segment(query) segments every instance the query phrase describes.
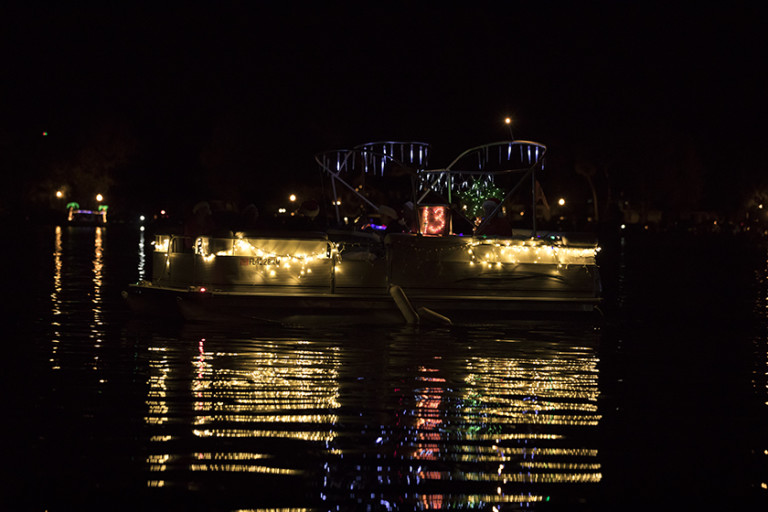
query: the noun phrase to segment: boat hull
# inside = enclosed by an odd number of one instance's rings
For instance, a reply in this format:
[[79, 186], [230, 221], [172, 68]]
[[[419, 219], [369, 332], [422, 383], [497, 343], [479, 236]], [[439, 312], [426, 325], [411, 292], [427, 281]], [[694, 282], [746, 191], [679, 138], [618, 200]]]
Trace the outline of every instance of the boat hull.
[[[346, 324], [395, 324], [409, 323], [408, 314], [389, 293], [372, 294], [330, 293], [292, 295], [270, 293], [214, 292], [136, 284], [129, 287], [124, 296], [132, 310], [138, 314], [205, 322], [227, 321], [232, 322], [250, 322], [260, 324], [289, 324], [316, 325], [325, 323]], [[568, 297], [463, 295], [444, 295], [410, 294], [403, 289], [413, 311], [417, 312], [417, 323], [433, 323], [431, 315], [419, 314], [425, 309], [443, 316], [453, 323], [486, 323], [501, 320], [556, 315], [581, 315], [599, 312], [600, 298]]]

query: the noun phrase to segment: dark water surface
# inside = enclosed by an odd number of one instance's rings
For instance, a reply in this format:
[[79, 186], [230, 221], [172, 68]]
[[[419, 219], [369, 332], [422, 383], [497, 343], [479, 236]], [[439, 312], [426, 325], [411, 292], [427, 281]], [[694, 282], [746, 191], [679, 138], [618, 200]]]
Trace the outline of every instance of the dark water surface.
[[127, 226], [89, 228], [20, 226], [16, 228], [20, 250], [9, 247], [5, 375], [7, 400], [3, 510], [420, 510], [443, 509], [514, 510], [767, 510], [768, 501], [768, 282], [768, 252], [756, 243], [724, 236], [700, 238], [637, 234], [606, 241], [601, 262], [606, 294], [605, 318], [596, 322], [543, 320], [434, 329], [394, 326], [367, 328], [359, 317], [346, 326], [314, 328], [159, 323], [132, 318], [121, 300], [119, 291], [148, 272], [149, 248], [140, 231]]

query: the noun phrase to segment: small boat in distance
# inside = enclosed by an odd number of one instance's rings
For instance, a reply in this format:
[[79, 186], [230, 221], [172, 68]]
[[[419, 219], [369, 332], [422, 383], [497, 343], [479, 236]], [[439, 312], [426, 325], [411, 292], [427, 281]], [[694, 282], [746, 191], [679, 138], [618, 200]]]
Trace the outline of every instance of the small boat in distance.
[[[532, 141], [500, 141], [468, 149], [443, 169], [428, 169], [429, 144], [418, 142], [374, 142], [346, 150], [325, 152], [315, 156], [332, 197], [325, 198], [335, 220], [334, 227], [318, 231], [241, 231], [222, 237], [160, 234], [155, 237], [151, 280], [131, 284], [123, 294], [131, 308], [138, 313], [178, 315], [188, 320], [245, 319], [266, 322], [311, 323], [330, 316], [360, 323], [396, 322], [442, 324], [503, 319], [513, 315], [585, 313], [594, 312], [600, 303], [601, 283], [596, 260], [597, 242], [571, 234], [536, 230], [536, 176], [542, 171], [546, 146]], [[529, 227], [514, 226], [504, 212], [510, 208], [528, 208]], [[349, 220], [353, 212], [363, 212], [356, 222]], [[520, 206], [521, 197], [528, 197], [529, 204]]]

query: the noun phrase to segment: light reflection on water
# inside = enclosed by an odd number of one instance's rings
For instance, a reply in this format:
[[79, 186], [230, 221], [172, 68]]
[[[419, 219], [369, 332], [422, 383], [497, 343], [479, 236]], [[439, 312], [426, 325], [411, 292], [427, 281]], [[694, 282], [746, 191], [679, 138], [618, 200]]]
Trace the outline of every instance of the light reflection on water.
[[[88, 315], [88, 337], [95, 348], [102, 347], [105, 328], [104, 313], [104, 300], [102, 293], [104, 282], [104, 229], [100, 227], [55, 226], [53, 245], [53, 271], [50, 296], [51, 300], [51, 353], [50, 362], [53, 369], [60, 369], [59, 353], [62, 336], [62, 319]], [[99, 362], [98, 352], [94, 351], [91, 364], [92, 369], [97, 370]], [[93, 252], [87, 255], [88, 248]]]
[[[318, 503], [375, 503], [379, 506], [425, 509], [460, 506], [473, 507], [544, 501], [548, 496], [530, 486], [541, 484], [596, 484], [602, 479], [597, 447], [588, 440], [601, 419], [598, 410], [598, 362], [595, 352], [597, 332], [587, 329], [577, 345], [541, 340], [486, 340], [481, 329], [467, 347], [449, 331], [423, 332], [397, 328], [395, 340], [388, 333], [307, 331], [302, 339], [281, 337], [232, 339], [222, 331], [182, 341], [154, 338], [148, 352], [150, 369], [146, 421], [153, 442], [147, 458], [149, 487], [199, 486], [197, 473], [271, 475], [299, 479], [305, 492], [312, 490]], [[204, 451], [193, 448], [197, 442], [208, 445]], [[214, 452], [208, 442], [222, 449]], [[259, 450], [247, 451], [255, 443]]]
[[[768, 326], [768, 252], [767, 252], [762, 270], [756, 272], [756, 278], [759, 288], [759, 293], [756, 303], [756, 317], [766, 319], [762, 329], [758, 329], [754, 339], [755, 351], [757, 355], [752, 381], [757, 396], [762, 397], [764, 406], [768, 409], [768, 329], [764, 326]], [[763, 442], [762, 450], [764, 471], [759, 485], [762, 490], [768, 493], [768, 437]], [[768, 417], [768, 412], [763, 414]]]
[[61, 369], [58, 365], [57, 354], [61, 336], [61, 325], [59, 318], [62, 312], [61, 294], [62, 292], [62, 270], [63, 266], [62, 259], [62, 228], [59, 226], [55, 226], [55, 233], [53, 259], [53, 267], [54, 267], [51, 297], [51, 310], [52, 318], [51, 322], [52, 332], [50, 361], [53, 369]]
[[[366, 330], [358, 328], [284, 329], [249, 326], [168, 325], [131, 320], [118, 294], [122, 286], [145, 275], [143, 234], [110, 228], [53, 227], [47, 236], [48, 273], [38, 275], [45, 303], [41, 317], [50, 318], [42, 342], [49, 372], [39, 381], [52, 389], [41, 426], [44, 456], [33, 464], [43, 482], [59, 481], [60, 491], [48, 491], [46, 505], [62, 504], [63, 497], [96, 489], [116, 489], [116, 495], [135, 494], [147, 510], [168, 491], [189, 506], [204, 497], [208, 510], [263, 509], [330, 510], [498, 509], [535, 508], [540, 505], [586, 503], [607, 490], [621, 475], [661, 474], [656, 460], [633, 471], [616, 465], [625, 442], [641, 452], [655, 425], [669, 424], [669, 410], [636, 412], [628, 418], [642, 420], [629, 441], [613, 430], [605, 440], [607, 416], [617, 425], [617, 412], [606, 409], [606, 365], [600, 355], [607, 331], [589, 325], [520, 323], [503, 326], [459, 326], [449, 329], [422, 330], [399, 326]], [[763, 319], [753, 332], [754, 359], [749, 361], [752, 387], [763, 408], [768, 408], [768, 344], [764, 321], [768, 314], [768, 259], [755, 273], [760, 289], [753, 314]], [[642, 361], [655, 364], [634, 386], [655, 381], [652, 373], [683, 369], [652, 355]], [[768, 459], [766, 438], [750, 444], [759, 465]], [[614, 355], [608, 384], [628, 372]], [[766, 470], [741, 471], [767, 490]], [[631, 294], [638, 281], [622, 280], [621, 288]], [[60, 459], [74, 466], [73, 477], [66, 478]], [[668, 387], [650, 387], [648, 393], [673, 393]], [[610, 401], [631, 413], [634, 403]], [[749, 397], [733, 397], [748, 412]], [[686, 367], [704, 364], [687, 354]], [[685, 438], [683, 432], [669, 431], [670, 439]], [[735, 480], [713, 475], [712, 483]], [[706, 419], [715, 415], [688, 408]], [[662, 447], [677, 450], [677, 440]]]
[[[91, 326], [91, 338], [96, 349], [100, 348], [103, 341], [104, 326], [103, 315], [103, 303], [102, 292], [103, 282], [104, 250], [102, 236], [102, 228], [98, 226], [94, 228], [94, 246], [93, 269], [93, 290], [91, 298], [92, 305], [93, 319]], [[98, 369], [98, 354], [94, 358], [94, 369]]]
[[138, 256], [137, 273], [137, 281], [143, 280], [147, 277], [146, 270], [146, 244], [145, 231], [143, 225], [138, 234], [138, 251], [137, 258]]

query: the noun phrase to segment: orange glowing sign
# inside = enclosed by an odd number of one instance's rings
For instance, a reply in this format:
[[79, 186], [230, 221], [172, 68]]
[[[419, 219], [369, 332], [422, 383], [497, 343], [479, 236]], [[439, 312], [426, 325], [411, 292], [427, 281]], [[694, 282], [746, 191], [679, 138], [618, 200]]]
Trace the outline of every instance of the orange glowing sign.
[[421, 234], [428, 235], [444, 235], [449, 234], [450, 228], [450, 213], [448, 207], [444, 205], [425, 205], [419, 207], [419, 230]]

